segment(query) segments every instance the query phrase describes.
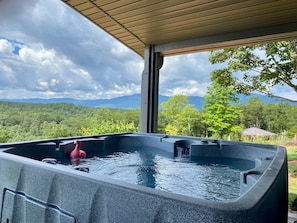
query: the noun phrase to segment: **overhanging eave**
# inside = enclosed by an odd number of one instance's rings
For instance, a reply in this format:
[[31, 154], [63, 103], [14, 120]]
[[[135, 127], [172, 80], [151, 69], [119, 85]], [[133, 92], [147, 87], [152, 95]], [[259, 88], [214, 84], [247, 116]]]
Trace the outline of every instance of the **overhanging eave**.
[[291, 23], [273, 26], [263, 28], [247, 30], [210, 36], [200, 37], [198, 38], [158, 45], [155, 46], [155, 51], [160, 53], [165, 56], [169, 56], [181, 54], [191, 53], [204, 51], [208, 51], [225, 48], [229, 48], [247, 45], [251, 45], [268, 42], [284, 40], [293, 39], [297, 37], [297, 29], [296, 31], [297, 24], [295, 23]]

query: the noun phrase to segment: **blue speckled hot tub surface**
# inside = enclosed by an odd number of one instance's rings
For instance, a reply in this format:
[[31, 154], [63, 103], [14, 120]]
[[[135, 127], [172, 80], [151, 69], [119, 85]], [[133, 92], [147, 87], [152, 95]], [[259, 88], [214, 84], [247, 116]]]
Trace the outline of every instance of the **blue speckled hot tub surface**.
[[[82, 148], [87, 152], [87, 161], [80, 163], [79, 166], [87, 166], [90, 172], [79, 171], [64, 163], [70, 160], [69, 153], [73, 150], [75, 138], [68, 138], [5, 144], [0, 145], [0, 158], [1, 222], [207, 222], [287, 222], [287, 173], [286, 152], [285, 148], [276, 146], [212, 140], [193, 137], [182, 137], [154, 134], [127, 133], [125, 134], [103, 135], [87, 137], [77, 137], [81, 140]], [[237, 184], [238, 188], [235, 196], [225, 198], [216, 196], [208, 200], [207, 193], [216, 194], [224, 191], [218, 184], [226, 184], [228, 189]], [[229, 171], [223, 168], [236, 169], [238, 176], [237, 181], [228, 175], [221, 177]], [[57, 164], [53, 164], [41, 162], [43, 158], [53, 158], [57, 160]], [[121, 159], [127, 155], [133, 155], [121, 162], [113, 159], [117, 156]], [[188, 190], [187, 194], [171, 189], [182, 188]], [[159, 183], [164, 181], [169, 185], [167, 189]], [[220, 168], [220, 172], [214, 172]], [[130, 171], [134, 173], [129, 176]], [[205, 180], [201, 185], [201, 180]]]

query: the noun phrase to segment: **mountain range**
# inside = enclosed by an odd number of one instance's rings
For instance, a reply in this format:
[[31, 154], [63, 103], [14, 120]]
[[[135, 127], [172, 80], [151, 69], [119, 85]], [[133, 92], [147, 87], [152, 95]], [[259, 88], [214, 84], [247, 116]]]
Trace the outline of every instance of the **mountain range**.
[[[40, 103], [44, 104], [53, 103], [71, 103], [75, 105], [81, 106], [96, 107], [113, 108], [132, 109], [136, 109], [140, 108], [141, 94], [134, 94], [132, 95], [124, 96], [107, 99], [83, 100], [79, 99], [65, 98], [58, 98], [44, 99], [40, 98], [20, 99], [0, 99], [2, 101], [16, 102], [27, 103]], [[254, 96], [259, 97], [263, 103], [270, 103], [268, 104], [276, 103], [280, 101], [279, 99], [269, 97], [265, 95], [256, 94], [252, 94], [249, 96], [239, 95], [240, 103], [245, 104], [248, 99]], [[203, 106], [204, 98], [199, 96], [189, 96], [188, 99], [189, 104], [193, 104], [196, 109], [201, 110]], [[169, 96], [159, 95], [159, 108], [161, 108], [161, 104], [169, 99]], [[295, 105], [297, 104], [292, 104]]]

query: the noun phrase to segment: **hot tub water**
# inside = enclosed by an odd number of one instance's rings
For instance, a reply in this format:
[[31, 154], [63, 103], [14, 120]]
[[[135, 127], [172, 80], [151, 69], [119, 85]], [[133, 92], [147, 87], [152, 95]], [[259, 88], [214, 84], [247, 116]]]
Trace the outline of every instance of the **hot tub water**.
[[254, 162], [246, 160], [227, 158], [197, 158], [181, 157], [171, 158], [155, 154], [149, 154], [138, 151], [126, 153], [124, 152], [116, 152], [105, 157], [99, 158], [88, 159], [81, 163], [80, 167], [87, 167], [90, 173], [101, 176], [106, 176], [129, 183], [140, 185], [160, 190], [183, 195], [211, 200], [226, 200], [239, 197], [240, 193], [240, 171], [254, 168]]

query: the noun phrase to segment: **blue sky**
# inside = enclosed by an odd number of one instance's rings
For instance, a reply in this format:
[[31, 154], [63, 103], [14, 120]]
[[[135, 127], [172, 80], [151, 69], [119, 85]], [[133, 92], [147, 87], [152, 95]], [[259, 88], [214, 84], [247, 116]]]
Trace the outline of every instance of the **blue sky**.
[[[59, 0], [0, 0], [0, 98], [46, 98], [65, 97], [81, 99], [88, 99], [111, 98], [131, 94], [140, 93], [141, 75], [143, 68], [143, 59], [138, 55], [123, 45]], [[166, 57], [160, 73], [160, 94], [169, 96], [179, 94], [203, 96], [210, 83], [210, 72], [219, 66], [212, 66], [208, 61], [208, 52], [170, 57]], [[297, 96], [287, 88], [281, 87], [274, 91], [280, 95], [287, 96], [291, 94]]]

